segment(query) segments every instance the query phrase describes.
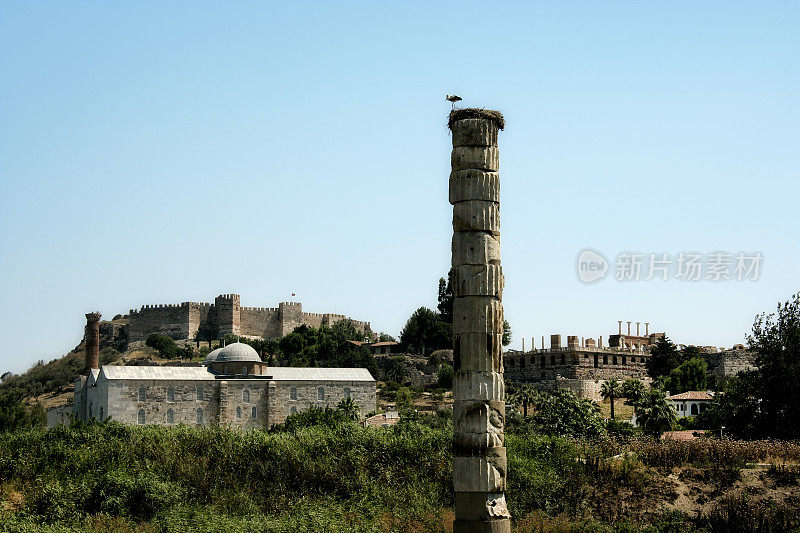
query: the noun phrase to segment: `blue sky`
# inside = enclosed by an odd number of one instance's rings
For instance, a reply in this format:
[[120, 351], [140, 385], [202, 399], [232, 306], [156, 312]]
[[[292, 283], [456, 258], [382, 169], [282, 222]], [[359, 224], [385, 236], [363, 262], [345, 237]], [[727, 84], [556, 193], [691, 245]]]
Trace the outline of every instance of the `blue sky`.
[[[0, 168], [3, 208], [0, 212], [1, 370], [22, 371], [36, 360], [61, 356], [81, 340], [85, 312], [98, 309], [108, 318], [144, 304], [212, 300], [216, 294], [238, 292], [247, 306], [272, 306], [296, 293], [308, 312], [343, 312], [396, 336], [416, 306], [435, 306], [437, 280], [450, 266], [451, 208], [446, 199], [450, 144], [445, 93], [461, 94], [465, 105], [500, 109], [509, 123], [501, 138], [502, 259], [507, 281], [504, 303], [516, 340], [557, 333], [593, 337], [615, 333], [617, 320], [647, 321], [682, 344], [727, 345], [742, 341], [755, 316], [800, 290], [800, 225], [796, 211], [800, 188], [800, 2], [280, 2], [4, 2], [0, 5]], [[576, 256], [588, 246], [612, 259], [619, 253], [762, 252], [764, 260], [759, 281], [658, 281], [581, 283], [576, 276]]]

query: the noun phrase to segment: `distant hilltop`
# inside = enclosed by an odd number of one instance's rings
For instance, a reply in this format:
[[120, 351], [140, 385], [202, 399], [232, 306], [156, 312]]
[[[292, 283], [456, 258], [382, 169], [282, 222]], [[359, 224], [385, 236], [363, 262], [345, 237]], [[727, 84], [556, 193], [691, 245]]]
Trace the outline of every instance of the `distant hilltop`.
[[344, 315], [331, 313], [303, 313], [301, 302], [280, 302], [277, 307], [241, 307], [239, 294], [224, 294], [216, 297], [214, 303], [186, 302], [175, 304], [144, 305], [138, 310], [131, 309], [127, 316], [117, 315], [113, 321], [101, 323], [101, 333], [113, 339], [115, 344], [120, 345], [146, 340], [148, 336], [154, 333], [164, 334], [176, 340], [215, 340], [226, 334], [233, 334], [250, 338], [277, 339], [290, 333], [297, 327], [304, 325], [312, 327], [330, 326], [342, 320], [351, 320], [357, 329], [371, 338], [375, 337], [368, 322], [350, 319]]

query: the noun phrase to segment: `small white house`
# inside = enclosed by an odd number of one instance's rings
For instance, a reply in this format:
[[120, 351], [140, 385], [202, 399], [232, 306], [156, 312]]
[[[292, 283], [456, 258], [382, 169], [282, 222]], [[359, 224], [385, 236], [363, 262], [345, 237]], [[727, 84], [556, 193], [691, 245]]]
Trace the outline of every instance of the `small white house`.
[[671, 403], [679, 418], [690, 416], [696, 416], [707, 409], [710, 405], [714, 398], [714, 392], [710, 391], [689, 391], [669, 396], [667, 396], [667, 400]]

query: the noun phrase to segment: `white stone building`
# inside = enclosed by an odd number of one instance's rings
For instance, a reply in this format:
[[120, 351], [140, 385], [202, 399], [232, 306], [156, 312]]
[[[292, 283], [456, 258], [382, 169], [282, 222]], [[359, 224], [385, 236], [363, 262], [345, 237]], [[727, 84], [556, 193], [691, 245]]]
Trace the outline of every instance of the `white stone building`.
[[156, 366], [105, 366], [89, 369], [88, 375], [76, 379], [72, 414], [78, 420], [110, 418], [124, 423], [146, 425], [229, 425], [235, 428], [266, 428], [282, 422], [290, 415], [313, 407], [334, 407], [345, 398], [352, 398], [363, 415], [376, 409], [376, 382], [366, 368], [304, 368], [267, 366], [251, 346], [241, 343], [235, 343], [210, 353], [201, 367], [183, 366], [168, 367]]
[[710, 405], [714, 398], [714, 393], [711, 391], [688, 391], [683, 393], [667, 396], [667, 400], [670, 402], [679, 418], [690, 416], [696, 416], [707, 409]]

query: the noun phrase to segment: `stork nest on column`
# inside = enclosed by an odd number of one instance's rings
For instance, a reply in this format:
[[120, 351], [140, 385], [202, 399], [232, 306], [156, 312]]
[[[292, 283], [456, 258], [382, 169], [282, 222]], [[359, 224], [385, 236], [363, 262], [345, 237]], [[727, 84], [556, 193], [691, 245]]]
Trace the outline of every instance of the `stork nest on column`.
[[494, 121], [500, 130], [503, 130], [505, 126], [505, 121], [502, 113], [498, 111], [479, 108], [466, 108], [462, 109], [455, 109], [450, 112], [448, 122], [448, 127], [452, 129], [453, 123], [459, 120], [474, 118], [488, 119]]

